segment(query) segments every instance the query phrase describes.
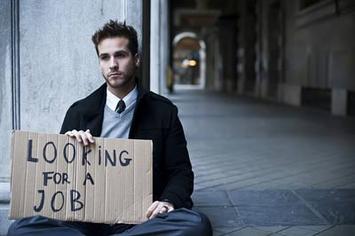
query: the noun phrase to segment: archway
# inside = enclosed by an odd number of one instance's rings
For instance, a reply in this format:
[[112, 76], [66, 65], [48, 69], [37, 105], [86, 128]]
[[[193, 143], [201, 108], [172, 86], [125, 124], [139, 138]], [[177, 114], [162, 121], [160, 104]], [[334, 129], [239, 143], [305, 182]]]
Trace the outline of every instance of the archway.
[[174, 87], [176, 89], [204, 89], [206, 82], [206, 49], [205, 42], [197, 37], [196, 33], [188, 32], [184, 32], [175, 36], [173, 42], [173, 65]]

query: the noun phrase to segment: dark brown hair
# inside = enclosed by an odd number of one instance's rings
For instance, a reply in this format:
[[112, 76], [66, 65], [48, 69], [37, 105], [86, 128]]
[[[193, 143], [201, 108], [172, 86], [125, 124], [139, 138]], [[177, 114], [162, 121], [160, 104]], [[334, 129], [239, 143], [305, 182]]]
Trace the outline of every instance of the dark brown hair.
[[107, 38], [120, 37], [124, 37], [128, 39], [129, 40], [128, 45], [128, 47], [130, 51], [133, 56], [138, 52], [138, 44], [137, 33], [135, 29], [131, 26], [126, 24], [125, 22], [121, 23], [116, 20], [111, 20], [107, 23], [103, 26], [103, 27], [96, 31], [92, 37], [92, 42], [94, 43], [97, 54], [98, 55], [99, 55], [98, 48], [98, 44], [103, 40]]

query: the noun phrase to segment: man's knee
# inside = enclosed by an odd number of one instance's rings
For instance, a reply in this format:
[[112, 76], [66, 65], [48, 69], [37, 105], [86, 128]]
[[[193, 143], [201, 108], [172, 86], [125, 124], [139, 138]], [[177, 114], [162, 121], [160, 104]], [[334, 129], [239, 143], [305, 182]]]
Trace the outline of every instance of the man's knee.
[[174, 212], [180, 215], [181, 219], [185, 221], [185, 226], [183, 229], [182, 235], [199, 235], [208, 236], [212, 235], [212, 229], [211, 224], [208, 218], [205, 214], [198, 212], [186, 209], [179, 209]]
[[29, 234], [29, 231], [33, 222], [37, 221], [38, 220], [42, 220], [41, 217], [37, 217], [28, 217], [16, 220], [11, 224], [8, 230], [7, 236], [24, 235]]
[[201, 235], [208, 236], [212, 235], [212, 227], [209, 219], [206, 215], [202, 213], [196, 212], [199, 216], [200, 217], [200, 221], [196, 223], [196, 224], [193, 230], [194, 234], [191, 235]]
[[212, 235], [212, 227], [211, 223], [209, 219], [205, 214], [201, 213], [199, 213], [201, 217], [201, 229], [200, 229], [202, 233], [201, 235]]
[[40, 216], [30, 217], [24, 218], [17, 220], [11, 224], [8, 230], [8, 236], [31, 235], [49, 235], [57, 236], [66, 235], [75, 236], [83, 236], [79, 230], [69, 227], [65, 226], [61, 221], [55, 220]]

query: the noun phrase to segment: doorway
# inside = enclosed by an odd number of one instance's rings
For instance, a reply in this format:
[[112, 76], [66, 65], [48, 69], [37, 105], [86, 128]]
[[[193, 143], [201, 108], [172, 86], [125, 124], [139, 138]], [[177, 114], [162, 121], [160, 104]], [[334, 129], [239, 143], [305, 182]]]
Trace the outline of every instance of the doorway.
[[198, 38], [196, 34], [191, 32], [184, 32], [175, 36], [173, 43], [173, 69], [174, 89], [205, 89], [206, 71], [206, 47], [204, 41]]

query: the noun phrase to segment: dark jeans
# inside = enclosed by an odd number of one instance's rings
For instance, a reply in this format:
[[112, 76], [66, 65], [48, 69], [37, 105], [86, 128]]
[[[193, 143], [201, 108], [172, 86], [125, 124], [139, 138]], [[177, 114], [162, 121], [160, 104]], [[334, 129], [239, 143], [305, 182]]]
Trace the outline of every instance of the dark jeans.
[[81, 236], [85, 235], [89, 236], [94, 235], [120, 235], [124, 236], [133, 235], [167, 235], [175, 236], [179, 235], [190, 236], [196, 236], [200, 235], [204, 236], [208, 236], [212, 235], [211, 225], [207, 217], [201, 213], [186, 209], [178, 209], [168, 213], [160, 214], [155, 218], [138, 225], [118, 224], [113, 225], [81, 222], [72, 222], [55, 220], [40, 216], [24, 218], [16, 221], [10, 226], [8, 233], [9, 236], [18, 235], [34, 235], [39, 236], [43, 235], [63, 236]]

